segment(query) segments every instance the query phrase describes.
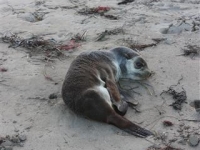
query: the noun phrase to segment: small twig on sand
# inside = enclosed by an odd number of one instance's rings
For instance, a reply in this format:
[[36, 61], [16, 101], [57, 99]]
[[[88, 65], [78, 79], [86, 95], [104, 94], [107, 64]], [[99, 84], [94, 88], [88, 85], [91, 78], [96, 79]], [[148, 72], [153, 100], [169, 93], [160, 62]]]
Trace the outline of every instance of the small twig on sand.
[[132, 44], [129, 46], [131, 49], [135, 49], [142, 50], [146, 48], [155, 46], [158, 44], [154, 43], [150, 43], [152, 44]]
[[200, 120], [192, 119], [182, 119], [179, 121], [185, 121], [196, 122], [200, 122]]
[[177, 84], [173, 85], [170, 86], [170, 87], [179, 85], [181, 83], [179, 82], [183, 80], [183, 76], [181, 74], [181, 78], [178, 80]]
[[121, 28], [114, 28], [116, 29], [108, 30], [103, 31], [105, 32], [100, 33], [98, 37], [97, 36], [96, 41], [101, 41], [105, 40], [107, 35], [116, 35], [122, 33], [124, 33], [124, 30]]
[[166, 147], [159, 147], [154, 145], [147, 148], [149, 149], [146, 150], [184, 150], [180, 148], [175, 148], [169, 145], [172, 145], [169, 143], [164, 146]]
[[47, 72], [43, 72], [43, 74], [45, 78], [46, 79], [53, 82], [55, 81], [45, 73]]
[[110, 19], [111, 20], [117, 20], [120, 19], [116, 16], [112, 15], [108, 15], [104, 14], [103, 16], [106, 18]]
[[123, 0], [123, 1], [118, 3], [118, 5], [123, 5], [136, 1], [134, 0]]
[[54, 82], [53, 78], [47, 75], [46, 70], [47, 65], [48, 61], [47, 59], [45, 66], [44, 64], [44, 67], [43, 74], [45, 78], [46, 79], [50, 81]]

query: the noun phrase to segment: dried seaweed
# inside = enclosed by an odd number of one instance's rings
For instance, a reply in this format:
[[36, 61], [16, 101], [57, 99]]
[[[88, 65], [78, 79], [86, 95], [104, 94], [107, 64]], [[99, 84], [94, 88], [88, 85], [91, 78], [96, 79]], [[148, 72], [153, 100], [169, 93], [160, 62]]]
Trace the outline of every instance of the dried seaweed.
[[109, 35], [116, 35], [122, 33], [124, 33], [124, 30], [121, 28], [116, 28], [112, 30], [106, 30], [100, 34], [99, 35], [96, 39], [96, 41], [101, 41], [105, 40], [106, 36]]
[[168, 90], [167, 91], [163, 91], [160, 95], [164, 94], [162, 93], [168, 93], [166, 94], [172, 95], [172, 96], [175, 101], [176, 102], [174, 102], [171, 104], [169, 105], [171, 106], [176, 110], [181, 110], [182, 108], [182, 104], [186, 102], [187, 99], [186, 92], [182, 87], [183, 91], [179, 92], [175, 91], [173, 88], [173, 87], [178, 85], [183, 78], [182, 76], [181, 79], [179, 79], [178, 83], [175, 85], [170, 86]]
[[182, 108], [182, 103], [186, 102], [187, 96], [186, 95], [186, 91], [184, 90], [180, 92], [176, 92], [176, 91], [170, 88], [167, 92], [166, 90], [167, 93], [173, 95], [173, 99], [176, 101], [174, 102], [169, 106], [171, 106], [175, 109], [177, 110], [181, 110]]
[[62, 49], [63, 50], [70, 50], [76, 48], [80, 46], [80, 43], [75, 42], [78, 41], [83, 40], [83, 35], [79, 40], [77, 36], [74, 37], [77, 39], [73, 40], [70, 40], [68, 44], [65, 44], [59, 43], [56, 41], [52, 39], [44, 40], [42, 37], [34, 36], [30, 38], [24, 39], [15, 34], [11, 34], [9, 35], [5, 35], [1, 37], [1, 41], [5, 43], [9, 43], [10, 44], [9, 47], [15, 48], [20, 47], [28, 49], [31, 54], [41, 54], [41, 53], [45, 54], [45, 56], [50, 58], [54, 57], [58, 57], [63, 55]]
[[22, 47], [29, 49], [33, 49], [37, 47], [44, 46], [46, 46], [50, 44], [51, 42], [47, 40], [45, 40], [39, 37], [34, 36], [30, 38], [26, 39], [23, 39], [19, 37], [15, 34], [14, 34], [10, 36], [3, 36], [2, 39], [3, 42], [11, 44], [8, 46], [13, 48]]
[[111, 20], [116, 20], [120, 19], [116, 16], [109, 14], [104, 14], [107, 12], [111, 9], [110, 7], [106, 7], [98, 6], [100, 7], [89, 8], [87, 7], [82, 9], [77, 12], [80, 14], [85, 15], [89, 15], [94, 14], [95, 15], [99, 15]]
[[194, 56], [199, 56], [200, 54], [200, 47], [199, 47], [196, 45], [187, 45], [186, 48], [182, 49], [183, 50], [183, 54], [180, 55], [187, 56], [191, 56], [191, 58], [196, 57]]

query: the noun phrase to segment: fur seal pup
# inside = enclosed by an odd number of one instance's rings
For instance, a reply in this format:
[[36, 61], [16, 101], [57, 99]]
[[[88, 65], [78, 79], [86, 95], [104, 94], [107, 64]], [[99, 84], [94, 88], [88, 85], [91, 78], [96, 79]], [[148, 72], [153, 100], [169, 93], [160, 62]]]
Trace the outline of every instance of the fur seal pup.
[[123, 116], [126, 112], [128, 108], [128, 103], [121, 99], [119, 90], [117, 84], [120, 78], [128, 78], [134, 80], [140, 80], [148, 78], [151, 74], [148, 68], [147, 64], [144, 60], [138, 53], [133, 50], [126, 47], [118, 47], [107, 51], [98, 51], [86, 52], [79, 55], [71, 64], [65, 78], [62, 89], [62, 96], [64, 101], [68, 107], [76, 113], [85, 117], [89, 119], [110, 124], [111, 124], [133, 135], [140, 137], [146, 137], [153, 134], [151, 132], [133, 123], [124, 117]]

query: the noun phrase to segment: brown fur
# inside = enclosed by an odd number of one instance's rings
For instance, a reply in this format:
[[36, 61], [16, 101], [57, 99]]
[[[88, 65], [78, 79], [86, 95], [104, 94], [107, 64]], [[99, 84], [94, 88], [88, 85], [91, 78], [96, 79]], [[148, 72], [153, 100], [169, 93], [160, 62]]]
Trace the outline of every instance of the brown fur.
[[[101, 51], [96, 51], [79, 55], [72, 63], [67, 73], [64, 83], [63, 82], [62, 94], [64, 102], [75, 112], [86, 117], [86, 118], [114, 125], [136, 136], [145, 137], [151, 134], [151, 132], [144, 129], [132, 123], [132, 122], [121, 116], [125, 114], [128, 108], [128, 104], [124, 101], [121, 100], [119, 91], [117, 85], [118, 78], [117, 77], [117, 73], [119, 73], [119, 68], [113, 63], [118, 61], [118, 56], [124, 59], [129, 59], [137, 55], [131, 50], [127, 48], [121, 47], [123, 48], [115, 48], [116, 52], [112, 51], [105, 52]], [[94, 87], [101, 87], [105, 90], [108, 91], [112, 106], [107, 102], [108, 100], [102, 95], [106, 93], [99, 90]]]

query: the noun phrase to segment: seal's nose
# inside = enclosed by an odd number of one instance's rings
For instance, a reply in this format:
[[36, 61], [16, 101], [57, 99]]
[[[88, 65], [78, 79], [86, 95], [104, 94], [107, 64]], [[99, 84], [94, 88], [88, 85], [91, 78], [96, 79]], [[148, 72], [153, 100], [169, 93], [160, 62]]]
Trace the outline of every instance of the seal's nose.
[[145, 72], [145, 75], [147, 78], [151, 76], [152, 75], [151, 71], [147, 69]]
[[148, 78], [149, 77], [151, 77], [152, 76], [152, 72], [149, 72]]

